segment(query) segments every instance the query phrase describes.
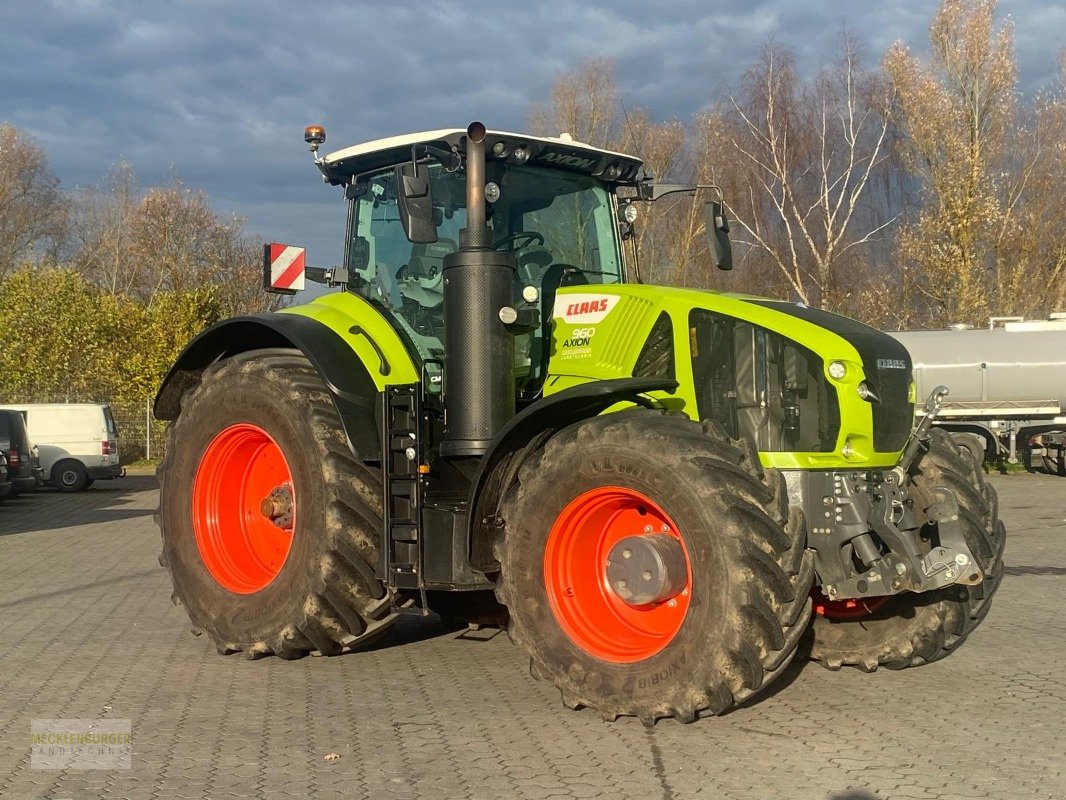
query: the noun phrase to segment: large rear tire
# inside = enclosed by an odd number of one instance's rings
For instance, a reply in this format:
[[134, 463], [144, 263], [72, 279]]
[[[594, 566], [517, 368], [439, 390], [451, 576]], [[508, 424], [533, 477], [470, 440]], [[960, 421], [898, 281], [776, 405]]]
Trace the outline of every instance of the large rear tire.
[[[554, 682], [567, 706], [596, 708], [608, 720], [627, 714], [652, 725], [657, 718], [674, 717], [685, 722], [727, 710], [768, 686], [790, 662], [811, 615], [808, 592], [813, 578], [813, 555], [806, 549], [802, 513], [789, 507], [782, 476], [761, 470], [756, 455], [743, 444], [681, 417], [633, 409], [581, 421], [553, 437], [523, 465], [501, 508], [505, 528], [494, 549], [500, 568], [496, 595], [510, 612], [509, 636], [530, 653], [531, 673]], [[625, 559], [630, 541], [638, 551], [652, 540], [675, 560], [670, 593], [642, 606], [622, 600], [608, 556]]]
[[382, 531], [380, 477], [353, 456], [325, 385], [306, 359], [296, 351], [272, 350], [242, 354], [208, 367], [199, 384], [186, 392], [178, 419], [169, 428], [165, 457], [158, 470], [162, 494], [158, 518], [163, 540], [162, 564], [170, 570], [174, 588], [173, 599], [187, 609], [195, 633], [206, 632], [222, 654], [244, 652], [249, 659], [271, 654], [291, 659], [311, 652], [330, 656], [362, 644], [386, 629], [393, 619], [388, 593], [373, 575]]
[[976, 586], [953, 585], [934, 592], [902, 594], [851, 605], [816, 600], [810, 636], [811, 657], [831, 670], [850, 665], [870, 672], [882, 666], [894, 669], [916, 666], [939, 660], [954, 651], [984, 619], [1003, 575], [1002, 556], [1005, 544], [1005, 529], [998, 517], [998, 500], [994, 489], [986, 483], [982, 467], [960, 453], [956, 442], [944, 431], [933, 427], [930, 433], [930, 447], [911, 472], [911, 486], [918, 514], [933, 500], [932, 488], [945, 487], [954, 492], [960, 508], [959, 522], [966, 542], [984, 572], [984, 580]]

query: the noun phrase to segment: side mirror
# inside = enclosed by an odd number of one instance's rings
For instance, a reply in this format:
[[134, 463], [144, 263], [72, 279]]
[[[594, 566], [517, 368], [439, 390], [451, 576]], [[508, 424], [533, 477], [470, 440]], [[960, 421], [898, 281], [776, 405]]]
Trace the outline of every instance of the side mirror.
[[395, 182], [399, 213], [402, 226], [407, 239], [413, 243], [432, 243], [438, 240], [434, 211], [429, 181], [428, 169], [419, 170], [414, 163], [405, 163], [395, 167]]
[[709, 248], [714, 265], [724, 271], [730, 271], [733, 267], [732, 251], [729, 236], [730, 229], [724, 203], [720, 201], [710, 201], [705, 204], [705, 217]]

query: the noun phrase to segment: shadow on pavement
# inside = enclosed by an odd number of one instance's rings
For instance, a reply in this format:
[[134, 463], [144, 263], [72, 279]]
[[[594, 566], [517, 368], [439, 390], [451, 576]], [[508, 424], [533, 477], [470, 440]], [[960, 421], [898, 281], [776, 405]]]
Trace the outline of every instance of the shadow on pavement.
[[0, 504], [0, 536], [37, 532], [79, 526], [113, 522], [152, 515], [153, 508], [122, 508], [140, 499], [136, 495], [157, 489], [158, 483], [154, 475], [136, 475], [109, 481], [99, 481], [89, 488], [79, 493], [62, 493], [49, 486], [42, 486], [35, 491], [4, 499]]
[[1066, 575], [1066, 567], [1044, 566], [1022, 566], [1004, 566], [1003, 574], [1016, 576], [1023, 575]]
[[130, 573], [119, 577], [64, 587], [63, 589], [26, 596], [0, 602], [0, 609], [5, 609], [17, 606], [75, 594], [85, 590], [122, 583], [142, 578], [160, 572], [157, 568]]

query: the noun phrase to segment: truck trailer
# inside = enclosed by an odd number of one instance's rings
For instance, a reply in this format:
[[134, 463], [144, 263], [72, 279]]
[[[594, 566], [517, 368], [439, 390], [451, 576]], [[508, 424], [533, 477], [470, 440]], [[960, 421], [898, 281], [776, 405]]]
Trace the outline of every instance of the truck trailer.
[[[992, 317], [986, 330], [958, 324], [942, 330], [910, 330], [890, 333], [910, 351], [918, 396], [941, 384], [950, 390], [935, 423], [951, 433], [955, 441], [980, 464], [986, 461], [1025, 462], [1030, 466], [1066, 476], [1066, 312], [1057, 312], [1045, 320], [1026, 320], [1022, 317]], [[919, 405], [915, 414], [923, 414]]]

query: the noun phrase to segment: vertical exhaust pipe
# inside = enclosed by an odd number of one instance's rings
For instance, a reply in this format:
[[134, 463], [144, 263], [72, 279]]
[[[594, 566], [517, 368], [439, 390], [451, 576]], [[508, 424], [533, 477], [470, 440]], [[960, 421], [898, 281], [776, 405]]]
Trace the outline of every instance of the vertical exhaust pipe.
[[466, 131], [466, 172], [467, 226], [460, 231], [460, 249], [443, 260], [445, 369], [444, 378], [445, 426], [439, 454], [446, 457], [479, 456], [487, 452], [498, 432], [515, 413], [514, 338], [500, 318], [500, 309], [513, 304], [514, 255], [493, 249], [492, 231], [488, 228], [485, 197], [485, 125], [474, 121]]
[[466, 162], [467, 227], [461, 232], [461, 237], [465, 235], [468, 240], [460, 242], [461, 246], [487, 247], [492, 245], [490, 241], [469, 241], [470, 237], [482, 233], [488, 235], [485, 199], [485, 141], [486, 129], [482, 123], [473, 121], [467, 129]]

